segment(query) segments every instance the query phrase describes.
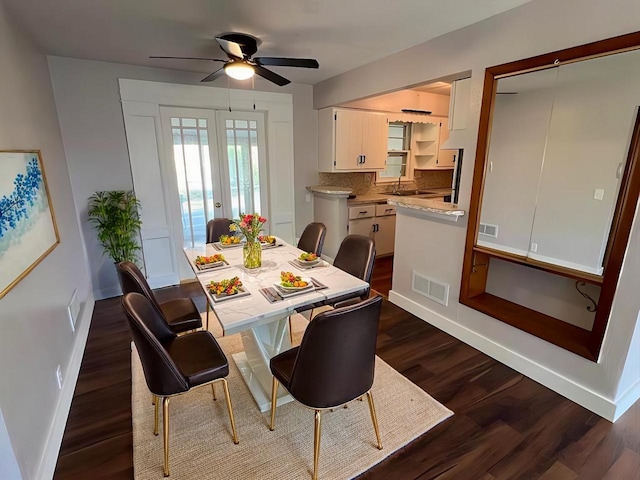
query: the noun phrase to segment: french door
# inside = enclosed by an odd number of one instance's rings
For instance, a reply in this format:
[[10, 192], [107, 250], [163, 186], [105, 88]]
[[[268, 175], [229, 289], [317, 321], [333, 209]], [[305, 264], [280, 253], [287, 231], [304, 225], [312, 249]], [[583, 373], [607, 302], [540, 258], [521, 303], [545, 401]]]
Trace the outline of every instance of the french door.
[[[264, 114], [254, 112], [227, 112], [204, 109], [160, 107], [160, 112], [167, 163], [165, 183], [172, 207], [173, 228], [178, 258], [182, 260], [181, 248], [205, 245], [206, 239], [206, 223], [213, 218], [238, 218], [240, 214], [257, 212], [268, 216], [268, 202], [266, 172], [266, 152], [264, 136]], [[192, 274], [184, 262], [180, 261], [180, 278], [187, 278]]]

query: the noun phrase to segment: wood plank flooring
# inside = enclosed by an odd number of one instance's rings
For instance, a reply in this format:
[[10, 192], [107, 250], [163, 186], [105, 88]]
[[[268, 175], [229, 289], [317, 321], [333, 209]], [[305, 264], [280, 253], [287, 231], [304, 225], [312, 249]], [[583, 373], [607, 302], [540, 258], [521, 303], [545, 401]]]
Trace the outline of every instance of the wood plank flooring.
[[[534, 479], [554, 480], [589, 479], [640, 480], [640, 402], [633, 406], [616, 424], [612, 424], [389, 303], [385, 301], [381, 317], [378, 345], [378, 355], [412, 381], [454, 411], [455, 415], [360, 477], [364, 479], [453, 479], [457, 480]], [[133, 477], [131, 410], [130, 338], [118, 298], [97, 301], [85, 353], [55, 474], [55, 479], [129, 479]], [[377, 260], [372, 281], [373, 289], [387, 296], [390, 285], [392, 262], [391, 258]], [[161, 300], [191, 295], [200, 309], [204, 310], [204, 297], [195, 283], [156, 291]]]

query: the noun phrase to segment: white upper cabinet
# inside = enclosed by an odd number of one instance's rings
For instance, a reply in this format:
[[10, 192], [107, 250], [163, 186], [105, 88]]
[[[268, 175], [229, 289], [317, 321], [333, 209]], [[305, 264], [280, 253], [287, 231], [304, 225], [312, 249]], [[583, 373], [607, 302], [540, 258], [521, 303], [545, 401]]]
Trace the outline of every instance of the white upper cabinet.
[[449, 118], [450, 122], [448, 127], [449, 131], [467, 129], [467, 121], [470, 99], [470, 89], [471, 79], [469, 78], [454, 81], [452, 85], [450, 100]]
[[453, 82], [451, 88], [449, 109], [448, 126], [444, 135], [442, 135], [440, 149], [456, 150], [461, 148], [465, 148], [465, 136], [470, 105], [470, 96], [471, 78], [459, 80]]
[[319, 159], [318, 163], [319, 171], [324, 172], [375, 171], [384, 169], [387, 155], [387, 117], [384, 113], [345, 109], [327, 108], [319, 110]]

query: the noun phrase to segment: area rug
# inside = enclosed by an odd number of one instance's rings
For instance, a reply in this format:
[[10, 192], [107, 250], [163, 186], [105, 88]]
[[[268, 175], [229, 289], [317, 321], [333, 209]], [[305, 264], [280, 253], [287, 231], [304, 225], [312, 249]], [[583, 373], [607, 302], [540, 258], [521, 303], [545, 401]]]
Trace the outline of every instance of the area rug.
[[[170, 478], [190, 480], [211, 479], [232, 480], [236, 479], [293, 480], [310, 478], [313, 468], [313, 440], [314, 416], [312, 411], [295, 402], [278, 407], [275, 432], [268, 431], [268, 413], [260, 413], [232, 359], [228, 379], [240, 444], [232, 443], [228, 416], [222, 386], [217, 386], [217, 401], [213, 401], [210, 387], [200, 388], [172, 399], [170, 405]], [[375, 436], [366, 400], [351, 402], [347, 407], [323, 414], [319, 474], [321, 479], [348, 479], [359, 475], [452, 415], [450, 411], [377, 357], [373, 393], [384, 450], [376, 449]], [[132, 348], [133, 397], [132, 395], [135, 480], [160, 479], [163, 475], [162, 469], [163, 447], [162, 434], [153, 436], [154, 411], [137, 352]], [[243, 349], [239, 335], [222, 337], [214, 318], [209, 327], [228, 356]], [[294, 343], [299, 342], [306, 321], [298, 315], [294, 325]]]

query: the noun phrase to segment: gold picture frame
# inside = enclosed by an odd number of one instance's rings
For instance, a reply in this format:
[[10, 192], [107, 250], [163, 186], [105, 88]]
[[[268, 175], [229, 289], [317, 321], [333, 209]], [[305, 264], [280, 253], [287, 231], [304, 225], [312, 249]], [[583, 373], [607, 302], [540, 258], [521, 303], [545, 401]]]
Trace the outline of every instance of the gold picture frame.
[[0, 299], [4, 296], [38, 265], [60, 243], [60, 239], [46, 178], [40, 150], [0, 150]]

